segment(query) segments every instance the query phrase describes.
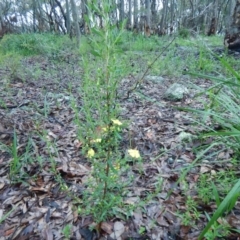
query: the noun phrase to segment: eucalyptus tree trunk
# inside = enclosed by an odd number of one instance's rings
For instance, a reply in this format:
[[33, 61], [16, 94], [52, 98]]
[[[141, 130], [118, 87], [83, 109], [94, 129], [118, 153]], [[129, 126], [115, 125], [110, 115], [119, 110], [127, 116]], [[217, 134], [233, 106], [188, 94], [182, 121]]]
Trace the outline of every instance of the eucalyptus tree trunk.
[[224, 23], [222, 24], [224, 24], [226, 29], [229, 29], [231, 24], [233, 12], [234, 12], [235, 0], [228, 0], [228, 2], [227, 2], [225, 7], [223, 9], [224, 19]]
[[146, 20], [145, 31], [145, 35], [150, 36], [151, 32], [151, 7], [150, 0], [146, 0], [145, 5], [146, 3]]
[[168, 2], [170, 1], [166, 0], [162, 0], [163, 7], [162, 10], [162, 14], [160, 22], [160, 27], [158, 33], [158, 35], [165, 35], [167, 32], [167, 24], [166, 20], [167, 22], [168, 8]]
[[216, 34], [217, 22], [217, 2], [218, 1], [214, 0], [212, 4], [211, 10], [209, 14], [208, 13], [209, 17], [210, 23], [208, 27], [207, 35], [209, 36], [214, 35]]
[[232, 16], [232, 21], [230, 26], [229, 29], [227, 29], [224, 40], [224, 45], [229, 49], [240, 52], [240, 0], [236, 0], [233, 17]]
[[37, 0], [36, 3], [37, 7], [36, 8], [36, 17], [38, 21], [37, 27], [38, 25], [38, 30], [39, 32], [43, 32], [45, 29], [44, 30], [45, 26], [45, 23], [43, 10], [41, 5], [41, 1], [39, 0]]
[[4, 16], [3, 7], [3, 3], [0, 2], [0, 38], [2, 38], [3, 37], [5, 33], [4, 26]]
[[131, 30], [132, 28], [132, 0], [128, 0], [128, 22], [127, 26], [128, 24], [127, 29]]
[[75, 0], [71, 0], [71, 5], [72, 15], [74, 23], [75, 31], [77, 42], [77, 47], [79, 47], [80, 43], [80, 29], [78, 19], [77, 8], [75, 2]]
[[119, 5], [118, 3], [119, 7], [119, 20], [121, 23], [124, 19], [125, 18], [124, 13], [124, 0], [119, 0]]
[[137, 33], [138, 31], [138, 0], [134, 0], [134, 29]]
[[118, 12], [117, 14], [118, 9], [117, 4], [118, 6], [118, 2], [115, 1], [117, 0], [114, 0], [112, 3], [112, 11], [111, 11], [109, 16], [110, 18], [111, 23], [115, 26], [118, 25]]
[[140, 15], [139, 28], [142, 33], [145, 33], [146, 19], [146, 1], [148, 0], [140, 0]]
[[37, 7], [36, 0], [33, 0], [32, 4], [33, 10], [33, 32], [36, 32], [36, 18], [37, 8], [36, 10]]
[[[58, 30], [58, 26], [56, 21], [57, 19], [56, 6], [55, 1], [53, 0], [49, 0], [48, 2], [50, 6], [50, 12], [46, 15], [48, 15], [49, 23], [50, 31], [53, 32], [57, 32]], [[48, 8], [47, 3], [45, 6], [47, 10]]]
[[195, 23], [196, 11], [196, 5], [195, 0], [190, 0], [191, 18], [190, 16], [189, 26], [193, 31], [197, 31], [197, 27]]
[[65, 11], [62, 6], [60, 0], [55, 0], [55, 2], [59, 8], [61, 12], [62, 16], [64, 20], [65, 28], [64, 28], [60, 22], [58, 22], [58, 26], [61, 28], [63, 33], [65, 34], [66, 32], [65, 27], [67, 30], [67, 17]]
[[152, 0], [151, 3], [151, 14], [152, 20], [151, 18], [152, 29], [153, 27], [156, 31], [157, 26], [156, 25], [158, 21], [157, 20], [157, 0]]
[[186, 8], [186, 4], [185, 0], [181, 0], [183, 1], [180, 1], [179, 11], [179, 15], [177, 16], [179, 16], [178, 29], [179, 30], [185, 27], [186, 25], [186, 21], [187, 17], [186, 19], [185, 14], [184, 12]]
[[71, 28], [70, 13], [69, 0], [66, 0], [66, 25], [67, 33], [70, 37]]
[[151, 5], [150, 0], [146, 0], [146, 22], [147, 26], [149, 26], [150, 28], [151, 24]]
[[84, 30], [85, 35], [86, 34], [89, 34], [90, 32], [90, 30], [86, 20], [85, 17], [88, 16], [88, 5], [87, 0], [82, 0], [81, 3], [81, 9], [82, 13], [81, 20], [81, 24]]
[[170, 34], [172, 34], [174, 26], [175, 14], [176, 10], [175, 12], [175, 0], [171, 0], [170, 5]]

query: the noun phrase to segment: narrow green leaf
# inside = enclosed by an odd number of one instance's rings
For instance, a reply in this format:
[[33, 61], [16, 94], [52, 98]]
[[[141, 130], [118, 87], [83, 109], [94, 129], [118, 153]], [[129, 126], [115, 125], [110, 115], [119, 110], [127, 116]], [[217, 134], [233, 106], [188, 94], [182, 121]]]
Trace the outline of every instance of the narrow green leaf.
[[99, 51], [92, 49], [91, 52], [94, 56], [101, 57], [101, 53], [100, 55]]
[[10, 214], [15, 210], [17, 206], [14, 207], [0, 219], [0, 224], [5, 221]]
[[101, 30], [96, 28], [92, 28], [91, 31], [98, 36], [102, 37], [103, 38], [104, 38], [104, 34]]
[[219, 207], [221, 202], [220, 203], [220, 199], [219, 196], [218, 191], [214, 183], [212, 181], [213, 192], [217, 206], [218, 207]]
[[[232, 200], [233, 197], [236, 196], [237, 193], [239, 193], [240, 187], [240, 178], [238, 181], [230, 191], [221, 203], [212, 217], [205, 228], [203, 230], [198, 238], [198, 240], [204, 239], [203, 238], [207, 232], [218, 218], [223, 215], [223, 214], [229, 206], [229, 204]], [[233, 205], [232, 208], [234, 207]], [[228, 210], [230, 210], [229, 208]]]

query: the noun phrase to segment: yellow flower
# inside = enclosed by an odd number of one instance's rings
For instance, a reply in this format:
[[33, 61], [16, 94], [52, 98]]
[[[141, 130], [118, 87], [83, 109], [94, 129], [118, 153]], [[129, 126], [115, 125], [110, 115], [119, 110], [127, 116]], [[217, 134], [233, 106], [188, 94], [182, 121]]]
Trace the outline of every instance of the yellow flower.
[[128, 153], [132, 158], [140, 158], [140, 154], [138, 150], [136, 149], [130, 149], [129, 148]]
[[[111, 172], [109, 177], [111, 178], [109, 179], [116, 180], [118, 176], [118, 174], [117, 173]], [[113, 164], [113, 167], [116, 171], [120, 170], [120, 163], [115, 163], [117, 164]]]
[[122, 125], [122, 121], [121, 123], [118, 119], [112, 119], [110, 120], [114, 123], [113, 124], [120, 126]]
[[116, 164], [114, 164], [114, 168], [115, 170], [119, 170], [120, 168], [120, 164], [118, 163]]
[[92, 158], [95, 154], [95, 152], [92, 148], [88, 150], [87, 155], [88, 158]]
[[101, 129], [105, 132], [108, 130], [106, 129], [108, 128], [104, 127]]
[[91, 141], [93, 143], [99, 143], [103, 140], [100, 138], [98, 138]]

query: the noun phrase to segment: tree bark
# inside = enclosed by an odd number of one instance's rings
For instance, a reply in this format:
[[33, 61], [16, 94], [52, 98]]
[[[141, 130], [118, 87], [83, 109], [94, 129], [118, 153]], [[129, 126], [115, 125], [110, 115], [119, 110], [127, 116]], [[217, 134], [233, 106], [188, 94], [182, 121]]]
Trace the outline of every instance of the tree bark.
[[66, 25], [67, 33], [70, 37], [71, 27], [70, 15], [69, 0], [66, 0]]
[[134, 0], [134, 31], [137, 32], [138, 32], [138, 0]]
[[146, 0], [146, 19], [145, 34], [146, 36], [150, 36], [151, 34], [151, 7], [150, 0]]
[[240, 0], [236, 0], [236, 4], [234, 9], [234, 13], [232, 18], [232, 22], [229, 28], [226, 32], [224, 40], [224, 44], [228, 49], [240, 52]]
[[36, 2], [37, 1], [33, 0], [33, 32], [36, 32], [36, 15], [37, 9], [36, 11], [37, 5], [36, 7]]
[[80, 29], [78, 21], [78, 18], [76, 5], [74, 0], [71, 0], [71, 4], [72, 16], [74, 21], [75, 31], [77, 41], [77, 45], [79, 48], [80, 42]]
[[209, 28], [207, 32], [207, 34], [208, 36], [215, 35], [217, 30], [217, 10], [218, 8], [216, 0], [214, 0], [213, 4], [212, 5], [211, 13], [209, 14], [211, 17]]
[[132, 28], [132, 0], [128, 0], [128, 22], [127, 26], [128, 24], [127, 29], [131, 30]]
[[119, 19], [121, 23], [124, 19], [125, 18], [124, 14], [125, 16], [124, 11], [124, 0], [119, 0], [119, 5], [118, 3], [119, 7]]
[[[60, 1], [56, 0], [55, 1], [57, 5], [60, 9], [62, 16], [64, 19], [66, 30], [67, 28], [67, 23], [68, 25], [67, 21], [67, 17], [63, 8]], [[66, 32], [64, 28], [62, 26], [62, 29], [65, 35]]]
[[167, 21], [168, 7], [168, 0], [163, 0], [162, 5], [163, 3], [162, 14], [160, 22], [159, 26], [160, 25], [158, 33], [159, 36], [165, 35], [167, 32], [167, 24], [166, 19]]
[[80, 27], [83, 27], [84, 31], [85, 34], [89, 34], [90, 32], [90, 30], [86, 20], [85, 17], [88, 16], [88, 13], [87, 0], [82, 0], [81, 3], [81, 9], [82, 13], [81, 20], [81, 24], [82, 26]]

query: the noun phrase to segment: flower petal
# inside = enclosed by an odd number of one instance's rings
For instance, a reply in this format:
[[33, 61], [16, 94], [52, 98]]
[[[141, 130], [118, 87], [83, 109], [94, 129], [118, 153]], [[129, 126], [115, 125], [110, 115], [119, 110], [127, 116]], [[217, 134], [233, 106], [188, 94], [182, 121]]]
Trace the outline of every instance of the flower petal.
[[120, 126], [122, 125], [122, 121], [121, 123], [118, 119], [112, 119], [110, 120], [114, 123], [113, 124]]
[[92, 158], [95, 154], [95, 152], [92, 148], [88, 150], [87, 155], [88, 158]]
[[128, 152], [129, 155], [134, 158], [140, 158], [140, 154], [138, 150], [136, 149], [129, 149]]

